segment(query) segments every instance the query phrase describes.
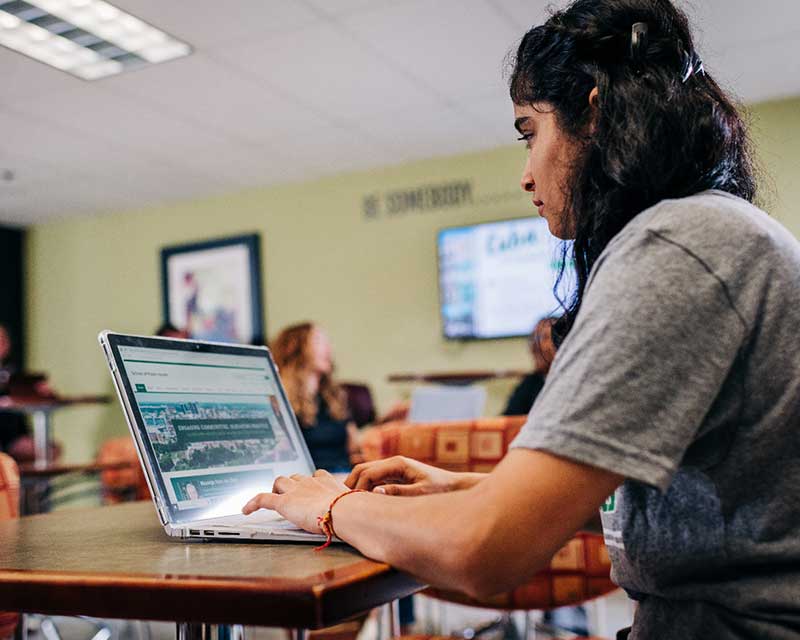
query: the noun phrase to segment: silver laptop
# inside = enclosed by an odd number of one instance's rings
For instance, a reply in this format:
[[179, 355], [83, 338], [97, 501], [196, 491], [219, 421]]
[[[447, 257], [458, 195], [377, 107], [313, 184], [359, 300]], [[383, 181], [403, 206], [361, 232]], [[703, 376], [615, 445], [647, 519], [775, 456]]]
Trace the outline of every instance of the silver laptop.
[[299, 426], [287, 400], [273, 360], [267, 348], [119, 334], [106, 331], [98, 335], [162, 525], [168, 535], [179, 538], [318, 541], [325, 537], [300, 530], [273, 511], [261, 510], [247, 517], [240, 512], [244, 504], [257, 493], [272, 491], [275, 477], [296, 474], [311, 475], [315, 469]]

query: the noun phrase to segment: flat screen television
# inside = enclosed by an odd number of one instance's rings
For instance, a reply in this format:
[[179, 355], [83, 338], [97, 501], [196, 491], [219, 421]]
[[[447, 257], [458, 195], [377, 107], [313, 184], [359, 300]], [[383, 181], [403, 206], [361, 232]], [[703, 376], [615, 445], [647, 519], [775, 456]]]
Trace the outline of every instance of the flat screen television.
[[534, 217], [442, 229], [438, 233], [438, 270], [440, 293], [440, 308], [444, 336], [449, 339], [493, 339], [526, 336], [540, 318], [557, 314], [562, 309], [553, 291], [561, 259], [561, 242], [550, 234], [545, 219]]

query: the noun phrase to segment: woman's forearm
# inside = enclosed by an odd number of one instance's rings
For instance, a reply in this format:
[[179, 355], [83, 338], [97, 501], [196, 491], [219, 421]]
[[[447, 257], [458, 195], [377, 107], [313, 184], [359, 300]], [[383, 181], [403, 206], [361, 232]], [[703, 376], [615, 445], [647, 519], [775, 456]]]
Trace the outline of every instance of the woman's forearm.
[[545, 452], [519, 449], [509, 453], [490, 476], [461, 476], [464, 481], [475, 481], [470, 489], [412, 497], [402, 497], [364, 492], [351, 495], [338, 502], [333, 510], [333, 526], [338, 536], [369, 557], [409, 572], [427, 583], [481, 597], [501, 592], [521, 583], [547, 564], [554, 554], [590, 517], [623, 479], [614, 473], [554, 456]]
[[465, 472], [460, 472], [456, 474], [455, 483], [452, 489], [457, 491], [470, 489], [488, 477], [489, 473]]
[[[388, 563], [417, 577], [428, 584], [454, 589], [463, 586], [464, 576], [470, 565], [469, 558], [474, 557], [484, 538], [491, 530], [490, 518], [480, 517], [478, 505], [471, 498], [469, 490], [459, 492], [415, 497], [382, 496], [365, 492], [350, 496], [338, 502], [333, 511], [333, 523], [337, 535], [370, 558]], [[480, 480], [480, 474], [468, 474], [476, 476], [465, 480], [473, 485]]]

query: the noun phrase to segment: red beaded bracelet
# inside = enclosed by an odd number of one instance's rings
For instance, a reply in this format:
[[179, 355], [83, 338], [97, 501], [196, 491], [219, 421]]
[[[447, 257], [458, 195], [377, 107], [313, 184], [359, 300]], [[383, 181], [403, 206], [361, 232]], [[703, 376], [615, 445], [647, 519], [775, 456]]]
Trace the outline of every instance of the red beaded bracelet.
[[326, 542], [313, 550], [317, 551], [323, 550], [329, 546], [335, 533], [333, 526], [332, 510], [334, 506], [341, 498], [354, 493], [362, 492], [365, 490], [349, 490], [341, 494], [334, 498], [325, 514], [317, 518], [319, 527], [326, 536]]

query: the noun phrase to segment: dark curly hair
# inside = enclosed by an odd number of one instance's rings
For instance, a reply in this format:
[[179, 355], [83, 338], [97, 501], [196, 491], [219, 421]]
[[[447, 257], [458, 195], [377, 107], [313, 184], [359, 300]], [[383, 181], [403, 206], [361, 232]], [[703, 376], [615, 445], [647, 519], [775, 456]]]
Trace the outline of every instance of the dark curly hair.
[[[558, 282], [564, 277], [567, 265], [574, 262], [576, 279], [573, 297], [562, 301], [565, 312], [554, 329], [557, 342], [563, 340], [574, 323], [592, 266], [610, 241], [636, 215], [664, 199], [684, 197], [708, 189], [718, 189], [752, 201], [755, 195], [755, 180], [746, 127], [733, 102], [705, 70], [695, 49], [687, 17], [668, 0], [577, 0], [525, 34], [511, 62], [510, 94], [514, 104], [551, 108], [561, 129], [581, 148], [570, 177], [566, 211], [574, 224], [574, 242], [563, 250], [572, 253], [572, 260], [563, 260]], [[599, 92], [597, 109], [590, 109], [589, 94], [595, 86]]]

